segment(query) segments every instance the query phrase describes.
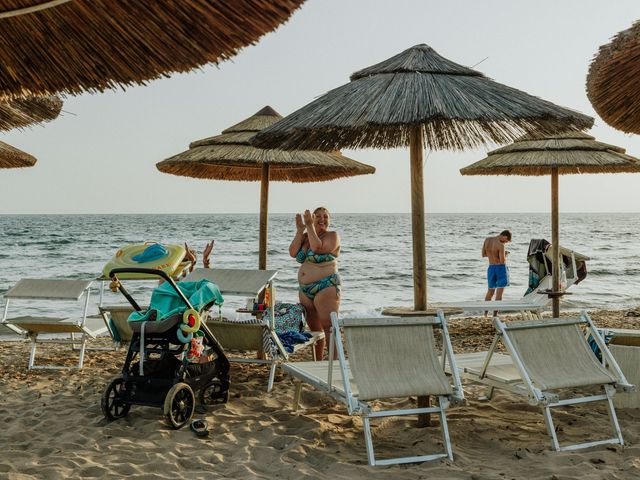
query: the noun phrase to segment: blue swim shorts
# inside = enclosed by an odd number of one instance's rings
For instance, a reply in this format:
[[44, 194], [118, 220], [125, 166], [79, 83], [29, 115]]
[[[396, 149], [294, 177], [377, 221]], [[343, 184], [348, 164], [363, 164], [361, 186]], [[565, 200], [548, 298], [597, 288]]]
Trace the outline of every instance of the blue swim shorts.
[[487, 271], [488, 289], [503, 288], [509, 286], [509, 279], [508, 270], [506, 264], [494, 264], [489, 266]]

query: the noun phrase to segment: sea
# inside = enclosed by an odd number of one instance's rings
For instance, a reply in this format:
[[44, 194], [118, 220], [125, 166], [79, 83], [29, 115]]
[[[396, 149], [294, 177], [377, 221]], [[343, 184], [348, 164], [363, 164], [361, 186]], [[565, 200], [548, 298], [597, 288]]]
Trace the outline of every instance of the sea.
[[[197, 251], [199, 258], [207, 241], [216, 240], [211, 262], [214, 268], [258, 268], [258, 216], [251, 214], [142, 214], [114, 215], [4, 215], [0, 216], [0, 296], [21, 278], [50, 278], [95, 279], [100, 276], [104, 266], [121, 246], [147, 242], [186, 243]], [[551, 240], [550, 215], [546, 213], [427, 214], [426, 226], [428, 302], [441, 303], [462, 300], [482, 300], [486, 291], [486, 260], [480, 256], [484, 238], [509, 228], [514, 239], [507, 245], [511, 284], [505, 291], [504, 299], [522, 297], [528, 285], [527, 247], [533, 237]], [[339, 267], [343, 282], [341, 311], [344, 316], [379, 316], [384, 307], [413, 306], [412, 247], [411, 219], [409, 214], [345, 214], [335, 213], [330, 227], [342, 237]], [[640, 303], [640, 213], [567, 213], [560, 216], [560, 244], [589, 257], [587, 279], [571, 288], [572, 294], [563, 304], [567, 307], [597, 309], [631, 309]], [[297, 302], [297, 263], [288, 254], [288, 246], [295, 232], [294, 214], [269, 215], [268, 268], [277, 271], [276, 283], [277, 300]], [[10, 316], [26, 314], [68, 315], [73, 305], [57, 302], [23, 302], [13, 301]], [[126, 286], [139, 301], [146, 302], [157, 282], [127, 282]], [[101, 285], [95, 281], [88, 313], [96, 313]], [[246, 300], [228, 297], [225, 301], [226, 314], [230, 314]], [[125, 302], [124, 296], [106, 290], [103, 301], [110, 304]]]

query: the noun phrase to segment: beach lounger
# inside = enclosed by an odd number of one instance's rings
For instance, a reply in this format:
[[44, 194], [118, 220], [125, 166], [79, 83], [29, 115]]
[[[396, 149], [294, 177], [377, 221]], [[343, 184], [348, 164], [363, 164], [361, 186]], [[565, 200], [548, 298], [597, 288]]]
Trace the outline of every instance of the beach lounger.
[[[272, 390], [277, 366], [282, 363], [288, 361], [291, 354], [299, 351], [304, 348], [313, 346], [319, 339], [324, 338], [324, 332], [311, 332], [311, 338], [303, 343], [295, 344], [293, 353], [288, 353], [276, 333], [275, 326], [274, 309], [270, 308], [270, 315], [264, 315], [261, 320], [254, 320], [250, 323], [245, 322], [223, 321], [214, 317], [208, 320], [207, 325], [223, 347], [227, 350], [264, 352], [269, 358], [229, 357], [229, 361], [234, 362], [254, 363], [271, 365], [267, 386], [267, 392]], [[229, 296], [251, 297], [257, 298], [267, 289], [273, 290], [273, 281], [278, 271], [265, 270], [237, 269], [216, 269], [196, 268], [183, 280], [188, 281], [195, 281], [206, 279], [216, 284], [225, 299]], [[275, 297], [271, 294], [271, 303], [275, 305]]]
[[[439, 311], [437, 317], [416, 317], [406, 318], [392, 317], [353, 319], [339, 319], [335, 313], [331, 313], [332, 331], [329, 352], [337, 346], [338, 360], [315, 362], [291, 362], [283, 365], [283, 369], [297, 381], [294, 397], [294, 410], [298, 407], [303, 383], [307, 383], [345, 404], [350, 415], [362, 416], [368, 463], [372, 465], [384, 465], [427, 461], [443, 458], [453, 459], [445, 411], [451, 403], [463, 402], [464, 398], [444, 315]], [[375, 457], [370, 424], [370, 418], [423, 414], [434, 413], [439, 414], [444, 443], [444, 453], [379, 460]], [[432, 407], [374, 411], [369, 401], [379, 399], [430, 395], [438, 397], [438, 406]], [[438, 357], [433, 331], [434, 327], [441, 328], [443, 353]], [[449, 363], [453, 374], [450, 378], [445, 375], [443, 363]], [[343, 346], [341, 328], [343, 329], [348, 357]]]
[[[124, 344], [128, 344], [132, 337], [133, 333], [128, 322], [129, 315], [135, 310], [130, 304], [123, 303], [117, 304], [104, 304], [105, 289], [111, 282], [110, 278], [103, 275], [95, 279], [100, 283], [98, 308], [100, 317], [101, 317], [108, 332], [112, 338], [115, 350], [118, 350]], [[141, 281], [150, 283], [154, 285], [158, 285], [158, 276], [137, 274], [126, 276], [127, 282]], [[146, 311], [147, 306], [142, 305], [141, 308]]]
[[[96, 322], [97, 318], [87, 317], [87, 312], [92, 281], [61, 279], [22, 279], [4, 295], [5, 302], [2, 320], [3, 325], [25, 332], [26, 336], [32, 343], [28, 369], [45, 369], [82, 368], [87, 340], [105, 332]], [[38, 301], [58, 301], [78, 303], [84, 295], [83, 310], [77, 318], [65, 317], [30, 316], [8, 317], [10, 302], [27, 300]], [[79, 359], [76, 367], [70, 367], [50, 365], [36, 365], [35, 360], [37, 345], [46, 343], [63, 344], [70, 344], [73, 351], [78, 345]], [[41, 338], [42, 334], [52, 334], [53, 338]], [[61, 334], [69, 334], [70, 338], [57, 338]]]
[[[530, 267], [530, 273], [541, 273], [538, 285], [531, 291], [518, 299], [504, 299], [500, 301], [470, 301], [448, 302], [446, 306], [452, 308], [459, 309], [465, 312], [521, 312], [525, 318], [530, 320], [541, 319], [541, 313], [550, 306], [552, 300], [545, 292], [552, 290], [551, 252], [549, 248], [544, 255], [538, 255], [541, 259], [536, 267]], [[589, 257], [566, 248], [562, 247], [560, 249], [565, 265], [566, 285], [565, 290], [582, 280], [586, 275], [586, 270], [581, 273], [579, 265], [584, 266]], [[537, 261], [534, 255], [529, 255], [529, 265]]]
[[[498, 311], [502, 313], [521, 313], [525, 318], [530, 320], [541, 319], [542, 313], [551, 305], [552, 299], [547, 295], [542, 292], [551, 288], [553, 278], [549, 275], [544, 277], [537, 288], [532, 292], [519, 299], [510, 299], [498, 301], [464, 301], [447, 303], [446, 307], [461, 310], [465, 312], [482, 314], [480, 313]], [[567, 282], [567, 289], [571, 285]]]
[[[527, 397], [530, 404], [541, 406], [553, 450], [572, 450], [606, 444], [624, 444], [612, 399], [616, 389], [631, 391], [636, 388], [629, 384], [588, 315], [584, 311], [579, 318], [565, 318], [521, 321], [505, 323], [498, 317], [494, 317], [494, 324], [498, 332], [488, 352], [457, 355], [457, 364], [463, 377], [487, 385], [491, 388], [504, 389]], [[614, 436], [607, 439], [564, 446], [560, 446], [551, 413], [552, 408], [600, 401], [606, 402]], [[572, 398], [561, 399], [560, 390], [600, 386], [603, 393], [580, 395], [574, 392]], [[595, 356], [580, 326], [586, 327], [600, 348], [606, 368]], [[509, 355], [493, 352], [501, 339]]]
[[116, 350], [124, 344], [128, 344], [132, 337], [133, 332], [128, 322], [129, 315], [135, 310], [131, 305], [126, 305], [99, 305], [99, 312], [114, 342]]

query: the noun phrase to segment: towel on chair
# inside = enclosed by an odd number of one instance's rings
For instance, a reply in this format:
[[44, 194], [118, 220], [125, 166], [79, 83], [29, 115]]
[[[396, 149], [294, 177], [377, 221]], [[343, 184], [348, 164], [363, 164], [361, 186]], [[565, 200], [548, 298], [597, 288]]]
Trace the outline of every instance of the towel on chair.
[[[144, 321], [152, 319], [159, 321], [172, 315], [178, 313], [185, 311], [187, 307], [171, 284], [166, 282], [155, 288], [152, 294], [148, 310], [141, 312], [133, 311], [127, 321]], [[224, 300], [217, 285], [205, 279], [195, 282], [179, 282], [176, 284], [194, 308], [199, 311], [208, 305], [214, 303], [218, 305], [222, 305]]]
[[305, 332], [298, 332], [288, 331], [283, 333], [278, 333], [278, 336], [283, 346], [288, 353], [293, 353], [295, 344], [304, 343], [312, 337], [311, 333]]

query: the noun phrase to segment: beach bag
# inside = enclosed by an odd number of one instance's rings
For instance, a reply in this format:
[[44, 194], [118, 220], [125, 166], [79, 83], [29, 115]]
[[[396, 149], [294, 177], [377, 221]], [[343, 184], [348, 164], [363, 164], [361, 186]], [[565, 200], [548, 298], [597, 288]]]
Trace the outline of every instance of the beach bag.
[[[289, 332], [300, 332], [304, 331], [306, 324], [306, 313], [305, 309], [301, 304], [297, 303], [296, 304], [280, 302], [276, 302], [274, 310], [274, 320], [276, 333], [280, 335]], [[270, 313], [267, 310], [267, 318]]]

